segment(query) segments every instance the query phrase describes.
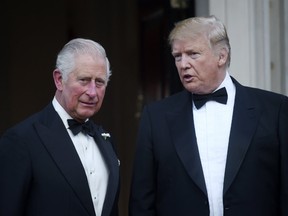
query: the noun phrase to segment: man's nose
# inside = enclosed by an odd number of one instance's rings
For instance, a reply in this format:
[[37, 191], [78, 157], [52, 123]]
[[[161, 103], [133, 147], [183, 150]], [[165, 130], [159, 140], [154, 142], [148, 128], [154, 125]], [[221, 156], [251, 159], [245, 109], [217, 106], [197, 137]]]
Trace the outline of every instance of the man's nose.
[[181, 68], [186, 69], [184, 68], [188, 68], [190, 63], [189, 64], [189, 60], [187, 56], [185, 55], [184, 54], [181, 58], [181, 63], [180, 61]]
[[86, 92], [88, 95], [92, 97], [96, 95], [97, 91], [96, 85], [94, 81], [91, 81], [88, 86], [88, 88]]

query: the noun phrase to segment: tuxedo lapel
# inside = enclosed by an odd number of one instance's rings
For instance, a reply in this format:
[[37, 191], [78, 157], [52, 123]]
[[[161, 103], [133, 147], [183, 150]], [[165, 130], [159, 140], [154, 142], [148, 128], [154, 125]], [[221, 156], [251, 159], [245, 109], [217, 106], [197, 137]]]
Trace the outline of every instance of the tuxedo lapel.
[[[177, 110], [173, 112], [167, 114], [167, 118], [170, 129], [171, 134], [177, 153], [185, 168], [187, 172], [192, 179], [199, 188], [207, 195], [204, 177], [201, 163], [197, 144], [195, 130], [193, 122], [192, 105], [192, 100], [190, 95], [187, 91], [186, 93], [183, 106]], [[179, 107], [180, 103], [175, 103]], [[183, 103], [183, 100], [180, 102]]]
[[102, 211], [102, 216], [109, 216], [111, 212], [116, 195], [118, 191], [119, 175], [119, 162], [112, 145], [110, 142], [108, 136], [105, 140], [101, 134], [105, 132], [99, 127], [97, 127], [96, 131], [96, 135], [94, 136], [95, 140], [108, 168], [109, 172], [109, 178], [108, 182], [106, 195]]
[[76, 195], [89, 214], [90, 216], [95, 215], [94, 210], [93, 204], [91, 198], [90, 192], [86, 175], [81, 162], [70, 138], [64, 125], [62, 121], [52, 106], [51, 105], [43, 112], [43, 123], [36, 123], [34, 126], [47, 150], [55, 162], [61, 172], [67, 181], [68, 184], [70, 184]]
[[238, 172], [243, 161], [252, 139], [254, 133], [256, 129], [257, 124], [260, 114], [259, 110], [256, 110], [254, 103], [254, 101], [251, 97], [246, 91], [246, 89], [233, 79], [236, 86], [236, 94], [233, 115], [230, 135], [226, 166], [224, 182], [224, 186], [223, 193], [225, 194], [228, 189], [232, 183]]

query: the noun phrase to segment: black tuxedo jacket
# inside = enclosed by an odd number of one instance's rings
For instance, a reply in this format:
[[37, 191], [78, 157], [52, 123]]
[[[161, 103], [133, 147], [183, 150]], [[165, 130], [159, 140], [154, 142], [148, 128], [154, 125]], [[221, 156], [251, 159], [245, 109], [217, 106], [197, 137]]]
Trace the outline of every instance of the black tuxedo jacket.
[[[14, 127], [10, 129], [1, 137], [0, 146], [0, 216], [95, 216], [95, 214], [87, 179], [82, 164], [68, 133], [61, 119], [50, 103], [44, 110], [36, 114]], [[103, 207], [102, 216], [118, 216], [119, 168], [118, 160], [111, 142], [101, 137], [101, 133], [105, 132], [101, 127], [95, 126], [97, 129], [97, 134], [94, 138], [100, 150], [109, 170], [109, 180], [107, 189], [107, 193]]]
[[[130, 216], [173, 216], [177, 215], [186, 216], [209, 216], [209, 206], [203, 172], [199, 155], [193, 121], [192, 102], [191, 93], [184, 91], [148, 106], [144, 108], [140, 125], [137, 144], [132, 182], [130, 202]], [[223, 200], [224, 215], [239, 216], [288, 216], [288, 98], [284, 96], [262, 90], [241, 86], [237, 81], [232, 79], [236, 86], [236, 94], [224, 181]]]

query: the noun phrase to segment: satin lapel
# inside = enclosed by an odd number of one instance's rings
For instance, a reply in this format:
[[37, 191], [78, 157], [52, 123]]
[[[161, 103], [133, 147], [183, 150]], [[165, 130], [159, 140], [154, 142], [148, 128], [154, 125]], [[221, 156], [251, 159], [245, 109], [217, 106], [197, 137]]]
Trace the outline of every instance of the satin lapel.
[[187, 92], [187, 96], [185, 100], [184, 106], [175, 112], [167, 113], [167, 118], [174, 145], [175, 145], [176, 151], [186, 170], [189, 175], [198, 187], [207, 195], [204, 177], [197, 144], [195, 130], [193, 122], [192, 105], [192, 100], [189, 94]]
[[238, 83], [233, 79], [236, 86], [236, 94], [234, 108], [233, 116], [230, 135], [226, 166], [224, 182], [224, 190], [223, 188], [224, 195], [232, 183], [237, 174], [244, 159], [247, 151], [251, 142], [253, 135], [256, 129], [258, 120], [260, 115], [260, 110], [256, 110], [256, 108], [254, 105], [254, 101], [248, 93], [247, 93], [245, 88]]
[[94, 137], [100, 151], [106, 163], [107, 167], [109, 171], [109, 178], [107, 187], [107, 191], [104, 203], [102, 212], [102, 216], [109, 216], [111, 212], [113, 205], [114, 207], [115, 198], [117, 195], [119, 183], [119, 170], [120, 162], [117, 157], [112, 145], [112, 144], [109, 140], [109, 138], [104, 139], [101, 134], [101, 133], [105, 132], [100, 128], [96, 130], [96, 134]]
[[44, 121], [48, 121], [46, 123], [42, 124], [39, 123], [35, 124], [35, 128], [47, 150], [55, 162], [61, 172], [77, 196], [84, 207], [87, 211], [90, 216], [95, 215], [94, 209], [93, 205], [86, 175], [79, 157], [73, 144], [62, 121], [52, 106], [51, 106], [45, 114]]

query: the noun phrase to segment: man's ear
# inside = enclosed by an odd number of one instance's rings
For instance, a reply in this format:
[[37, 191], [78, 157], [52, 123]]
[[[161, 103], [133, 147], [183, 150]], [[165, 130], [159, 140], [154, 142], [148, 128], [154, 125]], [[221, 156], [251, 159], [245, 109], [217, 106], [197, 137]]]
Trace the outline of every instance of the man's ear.
[[57, 69], [56, 68], [53, 72], [53, 77], [55, 85], [57, 89], [58, 90], [62, 91], [63, 87], [63, 77], [61, 72]]
[[220, 67], [226, 64], [228, 57], [228, 53], [226, 49], [224, 48], [222, 48], [219, 53], [219, 59], [218, 64]]

